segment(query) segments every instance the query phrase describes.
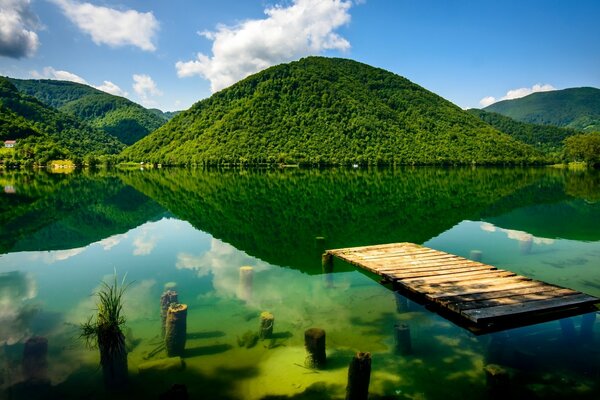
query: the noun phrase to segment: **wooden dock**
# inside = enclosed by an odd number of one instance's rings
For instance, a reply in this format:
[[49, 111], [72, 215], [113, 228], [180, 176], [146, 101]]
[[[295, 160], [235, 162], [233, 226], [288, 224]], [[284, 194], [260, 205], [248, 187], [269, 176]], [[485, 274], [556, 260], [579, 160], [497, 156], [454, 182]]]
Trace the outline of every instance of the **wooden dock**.
[[487, 330], [497, 330], [560, 318], [569, 315], [576, 315], [595, 310], [594, 305], [600, 303], [600, 299], [580, 292], [524, 277], [506, 270], [412, 243], [395, 243], [390, 244], [327, 250], [323, 256], [324, 265], [331, 265], [333, 256], [366, 270], [381, 276], [383, 283], [391, 283], [394, 289], [417, 301], [432, 307], [437, 311], [464, 325], [473, 331], [481, 333]]

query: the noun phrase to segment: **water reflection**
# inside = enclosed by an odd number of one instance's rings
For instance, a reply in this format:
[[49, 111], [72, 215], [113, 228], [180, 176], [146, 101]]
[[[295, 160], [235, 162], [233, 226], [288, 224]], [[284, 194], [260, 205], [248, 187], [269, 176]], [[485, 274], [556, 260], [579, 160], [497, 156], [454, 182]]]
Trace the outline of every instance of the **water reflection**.
[[[372, 278], [341, 264], [323, 276], [318, 249], [409, 240], [467, 257], [475, 250], [486, 263], [599, 296], [600, 232], [590, 221], [598, 216], [597, 175], [538, 169], [422, 169], [373, 171], [199, 171], [171, 170], [54, 177], [11, 174], [17, 193], [0, 196], [0, 247], [6, 254], [0, 255], [0, 338], [11, 338], [0, 344], [0, 370], [7, 375], [0, 387], [16, 399], [33, 398], [16, 389], [26, 340], [34, 334], [47, 337], [48, 396], [52, 398], [155, 398], [176, 383], [185, 384], [191, 398], [231, 399], [296, 398], [343, 398], [349, 359], [357, 351], [370, 351], [373, 356], [371, 398], [488, 398], [484, 368], [494, 362], [511, 371], [511, 398], [596, 398], [600, 391], [597, 380], [600, 364], [595, 347], [600, 339], [595, 314], [508, 331], [498, 335], [476, 337], [423, 307], [399, 298]], [[88, 351], [77, 341], [78, 325], [94, 312], [94, 296], [100, 282], [115, 269], [133, 283], [127, 294], [124, 313], [127, 317], [131, 390], [126, 393], [106, 393], [98, 369], [97, 351]], [[165, 358], [161, 339], [160, 296], [165, 289], [177, 289], [179, 301], [189, 306], [185, 369], [150, 375], [138, 372], [139, 365]], [[327, 330], [327, 369], [316, 372], [305, 369], [303, 332], [312, 326]], [[257, 332], [263, 310], [275, 316], [273, 337], [248, 348], [237, 343], [246, 331]], [[409, 325], [411, 354], [397, 355], [397, 325]], [[34, 320], [9, 314], [17, 309], [25, 317], [33, 300], [38, 311]], [[251, 283], [239, 270], [251, 266]]]

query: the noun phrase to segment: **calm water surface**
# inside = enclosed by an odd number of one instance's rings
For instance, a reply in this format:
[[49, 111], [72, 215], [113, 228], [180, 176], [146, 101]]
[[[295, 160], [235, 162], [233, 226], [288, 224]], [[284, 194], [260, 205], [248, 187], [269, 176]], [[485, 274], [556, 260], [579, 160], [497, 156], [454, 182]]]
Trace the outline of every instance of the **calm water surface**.
[[[544, 169], [424, 169], [356, 170], [214, 171], [162, 170], [62, 175], [2, 172], [0, 178], [0, 289], [0, 399], [156, 398], [175, 383], [185, 383], [192, 399], [309, 399], [344, 398], [348, 363], [355, 351], [372, 352], [371, 398], [402, 399], [474, 399], [494, 397], [487, 389], [484, 366], [496, 362], [509, 370], [511, 398], [600, 399], [600, 318], [593, 323], [591, 336], [580, 328], [582, 317], [573, 317], [575, 332], [565, 330], [555, 321], [479, 337], [418, 305], [404, 303], [374, 278], [338, 261], [332, 274], [323, 274], [315, 236], [325, 236], [327, 248], [407, 241], [468, 257], [472, 250], [480, 250], [485, 263], [600, 297], [600, 173]], [[79, 337], [79, 325], [95, 312], [95, 294], [102, 280], [112, 276], [114, 269], [132, 283], [124, 298], [129, 354], [130, 386], [111, 393], [104, 388], [97, 350], [87, 349]], [[159, 299], [165, 287], [174, 287], [189, 307], [185, 370], [140, 375], [138, 365], [167, 356], [161, 349]], [[24, 342], [35, 334], [48, 339], [47, 382], [29, 381], [22, 367]], [[304, 330], [320, 326], [327, 332], [327, 367], [319, 372], [304, 368]], [[274, 337], [248, 349], [237, 344], [246, 331], [257, 331], [261, 311], [271, 311], [275, 317]], [[413, 352], [409, 355], [396, 354], [393, 325], [401, 322], [410, 324]], [[240, 266], [253, 266], [252, 286], [240, 284]]]

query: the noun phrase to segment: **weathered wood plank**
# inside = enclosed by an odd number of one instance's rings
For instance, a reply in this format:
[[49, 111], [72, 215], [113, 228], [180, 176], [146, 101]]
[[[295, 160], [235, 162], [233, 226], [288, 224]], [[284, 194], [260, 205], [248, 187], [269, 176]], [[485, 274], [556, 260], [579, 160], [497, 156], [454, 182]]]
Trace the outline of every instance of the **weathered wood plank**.
[[548, 300], [556, 298], [565, 298], [568, 296], [580, 294], [578, 292], [568, 289], [564, 289], [548, 288], [551, 290], [545, 290], [527, 294], [502, 297], [492, 299], [466, 302], [447, 303], [447, 307], [452, 310], [459, 312], [472, 309], [481, 309], [491, 307], [506, 305], [512, 305], [542, 300]]
[[[412, 289], [416, 292], [421, 292], [430, 298], [443, 297], [455, 294], [465, 294], [496, 290], [497, 286], [500, 285], [497, 278], [490, 279], [483, 279], [467, 284], [459, 284], [455, 283], [420, 285], [416, 284], [406, 285], [405, 286]], [[507, 285], [512, 285], [532, 280], [529, 278], [516, 275], [502, 279], [502, 284]]]
[[[500, 290], [496, 287], [493, 288], [494, 290], [486, 292], [479, 292], [470, 294], [447, 296], [449, 297], [438, 297], [436, 300], [443, 304], [448, 303], [454, 303], [475, 301], [506, 297], [521, 295], [551, 290], [560, 289], [559, 287], [541, 282], [537, 281], [528, 281], [527, 283], [523, 283], [511, 288]], [[506, 285], [502, 285], [501, 287], [506, 287]]]
[[405, 270], [400, 268], [392, 270], [382, 271], [384, 273], [394, 277], [402, 280], [410, 278], [426, 277], [430, 277], [444, 275], [448, 274], [452, 271], [469, 272], [497, 270], [493, 267], [487, 266], [482, 266], [480, 267], [462, 267], [442, 269], [441, 268], [435, 269], [424, 269], [426, 270], [413, 269]]
[[533, 285], [538, 286], [541, 282], [534, 281], [529, 278], [518, 276], [511, 277], [510, 280], [502, 280], [502, 284], [491, 285], [480, 282], [480, 283], [467, 286], [458, 286], [454, 285], [450, 287], [442, 288], [436, 287], [433, 293], [427, 293], [428, 298], [437, 302], [442, 302], [438, 299], [443, 299], [454, 296], [464, 295], [479, 294], [511, 289], [531, 287]]
[[402, 284], [411, 285], [419, 284], [426, 285], [430, 285], [436, 283], [443, 284], [447, 284], [451, 283], [469, 285], [474, 280], [497, 278], [512, 276], [517, 275], [513, 272], [496, 269], [489, 269], [481, 271], [457, 272], [442, 274], [433, 277], [413, 278], [401, 279]]
[[372, 267], [377, 268], [383, 272], [390, 270], [399, 268], [408, 269], [415, 269], [417, 268], [421, 270], [428, 268], [434, 269], [437, 268], [448, 268], [466, 266], [484, 266], [490, 268], [495, 268], [495, 267], [467, 260], [451, 260], [438, 260], [423, 262], [416, 261], [399, 263], [364, 263], [364, 265], [368, 265]]
[[579, 294], [567, 296], [562, 298], [529, 302], [513, 305], [505, 305], [480, 309], [472, 309], [461, 312], [462, 315], [477, 323], [508, 316], [514, 316], [536, 312], [548, 312], [579, 305], [592, 304], [597, 303], [599, 299], [595, 297], [584, 294]]

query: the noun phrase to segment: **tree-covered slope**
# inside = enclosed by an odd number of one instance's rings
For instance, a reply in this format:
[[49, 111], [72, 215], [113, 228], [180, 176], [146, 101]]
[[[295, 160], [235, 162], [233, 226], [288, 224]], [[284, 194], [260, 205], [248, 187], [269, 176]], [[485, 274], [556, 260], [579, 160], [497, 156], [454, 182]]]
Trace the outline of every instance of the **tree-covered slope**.
[[538, 155], [536, 150], [499, 132], [455, 105], [395, 74], [350, 60], [318, 57], [309, 57], [299, 61], [272, 67], [249, 77], [182, 112], [158, 130], [124, 151], [123, 155], [126, 159], [174, 164], [205, 163], [211, 164], [230, 163], [294, 162], [299, 163], [419, 163], [496, 163], [533, 161]]
[[589, 87], [584, 87], [535, 93], [522, 98], [497, 102], [485, 108], [486, 111], [495, 112], [523, 122], [564, 127], [588, 132], [593, 131], [600, 131], [600, 89]]
[[27, 80], [11, 79], [14, 85], [22, 92], [32, 96], [44, 103], [59, 110], [79, 118], [115, 137], [125, 144], [132, 144], [165, 123], [166, 118], [125, 98], [109, 94], [86, 85], [72, 82], [52, 80]]
[[51, 149], [55, 154], [50, 157], [81, 156], [91, 153], [102, 154], [114, 154], [122, 150], [123, 145], [115, 138], [82, 122], [78, 119], [46, 105], [33, 97], [20, 93], [8, 79], [0, 77], [0, 140], [19, 139], [16, 150], [22, 153], [23, 159], [30, 155], [35, 157], [36, 153], [43, 153], [45, 149]]
[[566, 138], [574, 135], [578, 133], [576, 130], [546, 125], [542, 125], [520, 122], [500, 114], [479, 109], [469, 109], [469, 113], [481, 119], [498, 130], [507, 134], [520, 141], [531, 145], [535, 147], [546, 154], [557, 155], [561, 153], [564, 146], [563, 142]]

